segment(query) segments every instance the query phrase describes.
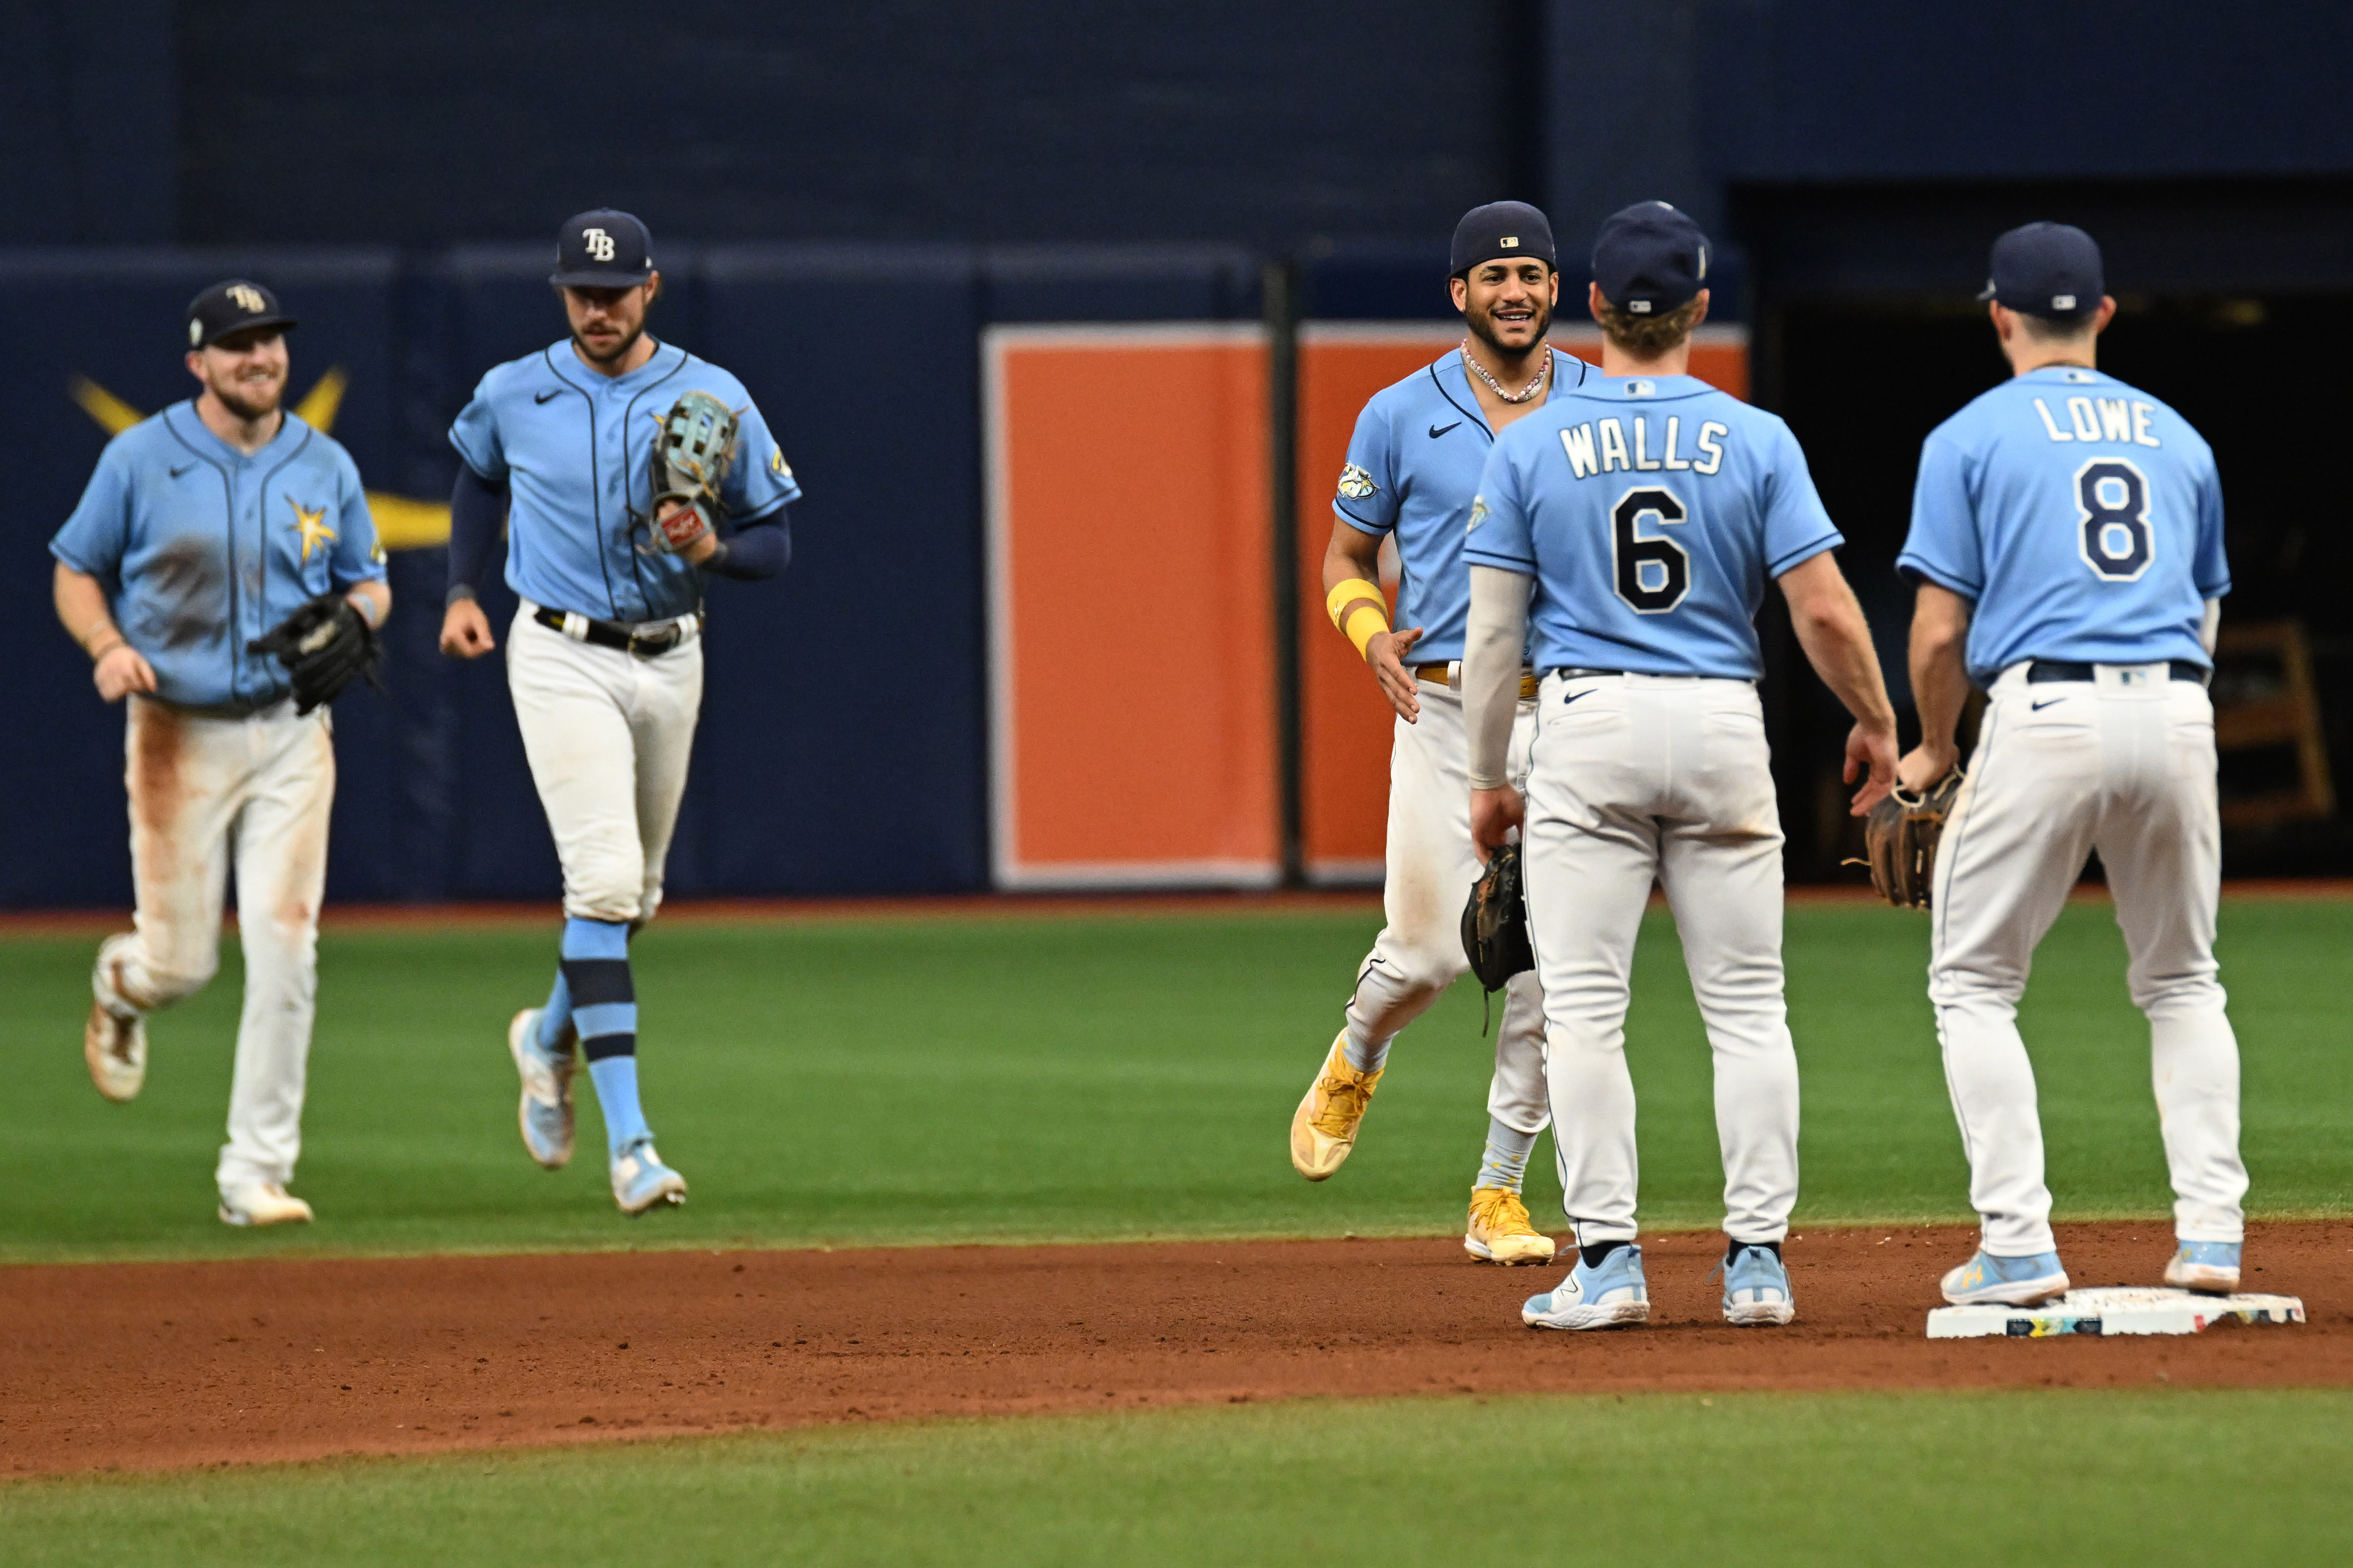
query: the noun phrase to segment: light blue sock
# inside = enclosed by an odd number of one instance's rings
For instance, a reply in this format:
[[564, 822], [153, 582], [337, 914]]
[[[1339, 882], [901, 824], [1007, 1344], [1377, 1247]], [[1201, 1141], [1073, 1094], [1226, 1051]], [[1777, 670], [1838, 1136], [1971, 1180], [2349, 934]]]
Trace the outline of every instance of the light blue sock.
[[1539, 1133], [1523, 1132], [1493, 1118], [1481, 1169], [1474, 1185], [1481, 1188], [1500, 1187], [1516, 1193], [1522, 1191], [1526, 1164]]
[[637, 1065], [634, 1056], [615, 1056], [589, 1061], [588, 1068], [607, 1126], [609, 1156], [617, 1159], [630, 1143], [651, 1136], [639, 1106]]
[[543, 1011], [538, 1028], [538, 1043], [543, 1050], [552, 1055], [556, 1052], [564, 1032], [570, 1026], [572, 1016], [571, 994], [565, 976], [559, 966], [548, 1000]]

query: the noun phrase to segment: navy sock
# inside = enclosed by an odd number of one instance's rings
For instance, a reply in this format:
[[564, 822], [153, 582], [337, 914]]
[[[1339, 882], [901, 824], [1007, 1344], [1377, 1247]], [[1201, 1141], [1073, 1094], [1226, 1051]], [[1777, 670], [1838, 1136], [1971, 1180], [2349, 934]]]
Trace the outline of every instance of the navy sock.
[[1624, 1240], [1610, 1240], [1580, 1247], [1579, 1250], [1582, 1262], [1588, 1269], [1597, 1268], [1613, 1252], [1632, 1244]]
[[1778, 1261], [1781, 1255], [1781, 1243], [1778, 1241], [1761, 1242], [1745, 1242], [1728, 1238], [1728, 1245], [1725, 1257], [1725, 1262], [1727, 1267], [1742, 1250], [1751, 1247], [1760, 1247], [1771, 1252]]
[[633, 980], [627, 954], [628, 924], [573, 919], [566, 921], [562, 947], [561, 984], [569, 991], [573, 1019], [606, 1121], [610, 1152], [616, 1156], [632, 1142], [649, 1135], [639, 1103], [634, 1058], [637, 1027]]

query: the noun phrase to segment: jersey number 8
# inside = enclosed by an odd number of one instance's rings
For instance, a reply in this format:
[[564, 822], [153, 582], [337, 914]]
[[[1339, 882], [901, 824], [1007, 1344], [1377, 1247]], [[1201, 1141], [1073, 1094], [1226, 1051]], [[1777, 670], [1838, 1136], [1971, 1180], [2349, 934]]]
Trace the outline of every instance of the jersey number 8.
[[2080, 514], [2080, 554], [2094, 574], [2106, 582], [2137, 582], [2153, 560], [2152, 532], [2147, 519], [2148, 486], [2144, 474], [2129, 460], [2111, 458], [2088, 461], [2077, 471], [2075, 481]]
[[1616, 594], [1638, 614], [1657, 614], [1673, 610], [1685, 598], [1690, 587], [1690, 559], [1686, 551], [1667, 537], [1641, 537], [1637, 529], [1644, 514], [1654, 516], [1662, 526], [1683, 522], [1687, 509], [1672, 492], [1662, 488], [1646, 487], [1629, 490], [1612, 510], [1613, 578]]

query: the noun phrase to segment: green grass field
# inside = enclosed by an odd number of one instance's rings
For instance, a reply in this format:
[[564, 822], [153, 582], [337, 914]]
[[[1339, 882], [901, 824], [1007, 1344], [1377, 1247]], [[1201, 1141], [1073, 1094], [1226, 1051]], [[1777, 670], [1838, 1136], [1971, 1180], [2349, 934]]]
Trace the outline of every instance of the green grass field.
[[2353, 1544], [2342, 1479], [2353, 1458], [2353, 1394], [2300, 1392], [1469, 1399], [1332, 1403], [812, 1432], [401, 1461], [347, 1461], [158, 1479], [106, 1479], [0, 1485], [0, 1539], [19, 1568], [317, 1564], [1492, 1564], [1518, 1558], [1674, 1564], [2086, 1564], [2343, 1563]]
[[[0, 1261], [570, 1248], [1447, 1232], [1458, 1224], [1482, 1135], [1488, 1064], [1476, 992], [1460, 988], [1401, 1042], [1357, 1154], [1334, 1182], [1313, 1188], [1289, 1171], [1282, 1134], [1376, 922], [1360, 914], [932, 918], [657, 927], [638, 946], [647, 1102], [665, 1152], [694, 1184], [690, 1206], [633, 1224], [611, 1209], [586, 1084], [582, 1159], [560, 1176], [540, 1173], [520, 1151], [503, 1020], [544, 990], [554, 930], [329, 932], [301, 1179], [322, 1217], [311, 1229], [234, 1233], [213, 1219], [211, 1184], [238, 997], [234, 954], [210, 992], [156, 1020], [150, 1088], [135, 1106], [107, 1106], [89, 1088], [78, 1046], [91, 941], [0, 940], [0, 1046], [16, 1100], [0, 1168]], [[2000, 1563], [2343, 1562], [2353, 1537], [2338, 1492], [2353, 1454], [2353, 1394], [2258, 1393], [1378, 1401], [976, 1423], [0, 1485], [0, 1559], [11, 1563], [1490, 1563], [1503, 1552], [1609, 1552], [1661, 1563], [1908, 1563], [1941, 1553]], [[1805, 1079], [1804, 1221], [1966, 1220], [1965, 1180], [1922, 988], [1926, 922], [1868, 906], [1797, 905], [1789, 913], [1790, 1002]], [[2353, 1210], [2352, 1096], [2338, 998], [2353, 992], [2353, 903], [2249, 898], [2225, 906], [2222, 955], [2245, 1059], [2245, 1143], [2258, 1215], [2331, 1215]], [[2121, 943], [2104, 906], [2077, 905], [2047, 942], [2026, 1007], [2062, 1217], [2159, 1215], [2168, 1205], [2142, 1022], [2124, 998]], [[1712, 1226], [1718, 1216], [1707, 1054], [1668, 921], [1645, 931], [1629, 1049], [1641, 1100], [1645, 1220], [1654, 1227]], [[1541, 1221], [1558, 1214], [1548, 1159], [1530, 1193]]]
[[[645, 1100], [665, 1152], [693, 1184], [687, 1207], [629, 1223], [605, 1196], [600, 1124], [585, 1108], [581, 1159], [556, 1176], [531, 1165], [516, 1139], [504, 1019], [544, 991], [554, 932], [501, 927], [327, 935], [300, 1191], [319, 1207], [315, 1228], [231, 1233], [212, 1217], [211, 1172], [224, 1112], [239, 987], [234, 956], [207, 993], [154, 1020], [150, 1087], [133, 1106], [107, 1105], [91, 1091], [79, 1057], [90, 940], [0, 941], [0, 1050], [14, 1093], [13, 1134], [0, 1152], [0, 1259], [1090, 1238], [1440, 1233], [1458, 1224], [1482, 1140], [1491, 1056], [1475, 987], [1459, 987], [1400, 1041], [1357, 1154], [1333, 1182], [1310, 1187], [1288, 1169], [1283, 1133], [1377, 921], [1362, 915], [1318, 914], [930, 920], [656, 927], [638, 943]], [[1797, 905], [1789, 916], [1790, 1003], [1804, 1076], [1804, 1220], [1966, 1219], [1965, 1175], [1922, 989], [1926, 922], [1871, 906]], [[2254, 1212], [2270, 1216], [2346, 1213], [2353, 1184], [2339, 1133], [2353, 1119], [2338, 999], [2353, 991], [2353, 904], [2247, 900], [2226, 908], [2222, 957], [2245, 1055], [2245, 1124]], [[2104, 906], [2075, 905], [2045, 945], [2026, 1008], [2063, 1216], [2160, 1215], [2168, 1204], [2143, 1024], [2124, 997], [2121, 942]], [[1720, 1215], [1707, 1052], [1668, 920], [1653, 917], [1639, 957], [1629, 1052], [1641, 1098], [1644, 1219], [1655, 1227], [1711, 1226]], [[1558, 1214], [1549, 1158], [1538, 1157], [1530, 1202], [1541, 1218]]]

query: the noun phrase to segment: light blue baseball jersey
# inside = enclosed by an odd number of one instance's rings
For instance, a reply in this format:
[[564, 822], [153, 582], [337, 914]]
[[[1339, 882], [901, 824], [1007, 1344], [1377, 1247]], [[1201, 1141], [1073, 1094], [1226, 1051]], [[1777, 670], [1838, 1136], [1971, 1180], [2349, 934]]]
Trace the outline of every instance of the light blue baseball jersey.
[[[1370, 535], [1395, 533], [1401, 572], [1398, 626], [1425, 628], [1409, 656], [1419, 664], [1461, 658], [1469, 608], [1469, 576], [1462, 552], [1465, 522], [1493, 436], [1482, 415], [1459, 349], [1374, 395], [1358, 416], [1333, 506], [1337, 519]], [[1599, 374], [1576, 357], [1553, 350], [1553, 384], [1547, 400]]]
[[246, 647], [309, 598], [385, 576], [385, 563], [356, 468], [342, 445], [288, 412], [272, 441], [249, 457], [212, 434], [186, 401], [133, 426], [109, 442], [74, 512], [50, 542], [51, 553], [67, 566], [100, 580], [121, 633], [156, 672], [158, 698], [181, 706], [250, 710], [273, 703], [291, 689], [285, 667], [274, 655], [249, 653]]
[[2211, 447], [2179, 414], [2136, 388], [2094, 370], [2052, 365], [2013, 379], [1981, 395], [1930, 434], [1922, 450], [1909, 536], [1896, 564], [1906, 576], [1932, 582], [1974, 602], [1965, 657], [1971, 678], [1983, 686], [2010, 664], [2033, 658], [2088, 663], [2210, 662], [2199, 637], [2204, 601], [2229, 593], [2221, 493]]
[[1754, 619], [1767, 581], [1844, 542], [1820, 503], [1801, 450], [1784, 422], [1693, 377], [1597, 377], [1506, 429], [1485, 463], [1465, 538], [1467, 562], [1533, 575], [1532, 639], [1537, 668], [1581, 668], [1650, 674], [1756, 679], [1763, 671]]
[[696, 389], [717, 396], [740, 417], [735, 456], [722, 488], [731, 525], [739, 527], [766, 517], [801, 494], [791, 470], [744, 387], [731, 374], [673, 345], [659, 344], [648, 363], [618, 377], [606, 377], [581, 363], [568, 339], [490, 370], [450, 430], [450, 440], [469, 467], [484, 479], [511, 487], [505, 581], [519, 595], [549, 608], [622, 622], [666, 619], [696, 610], [701, 601], [701, 573], [679, 557], [647, 549], [653, 496], [652, 457], [666, 416], [681, 394]]

